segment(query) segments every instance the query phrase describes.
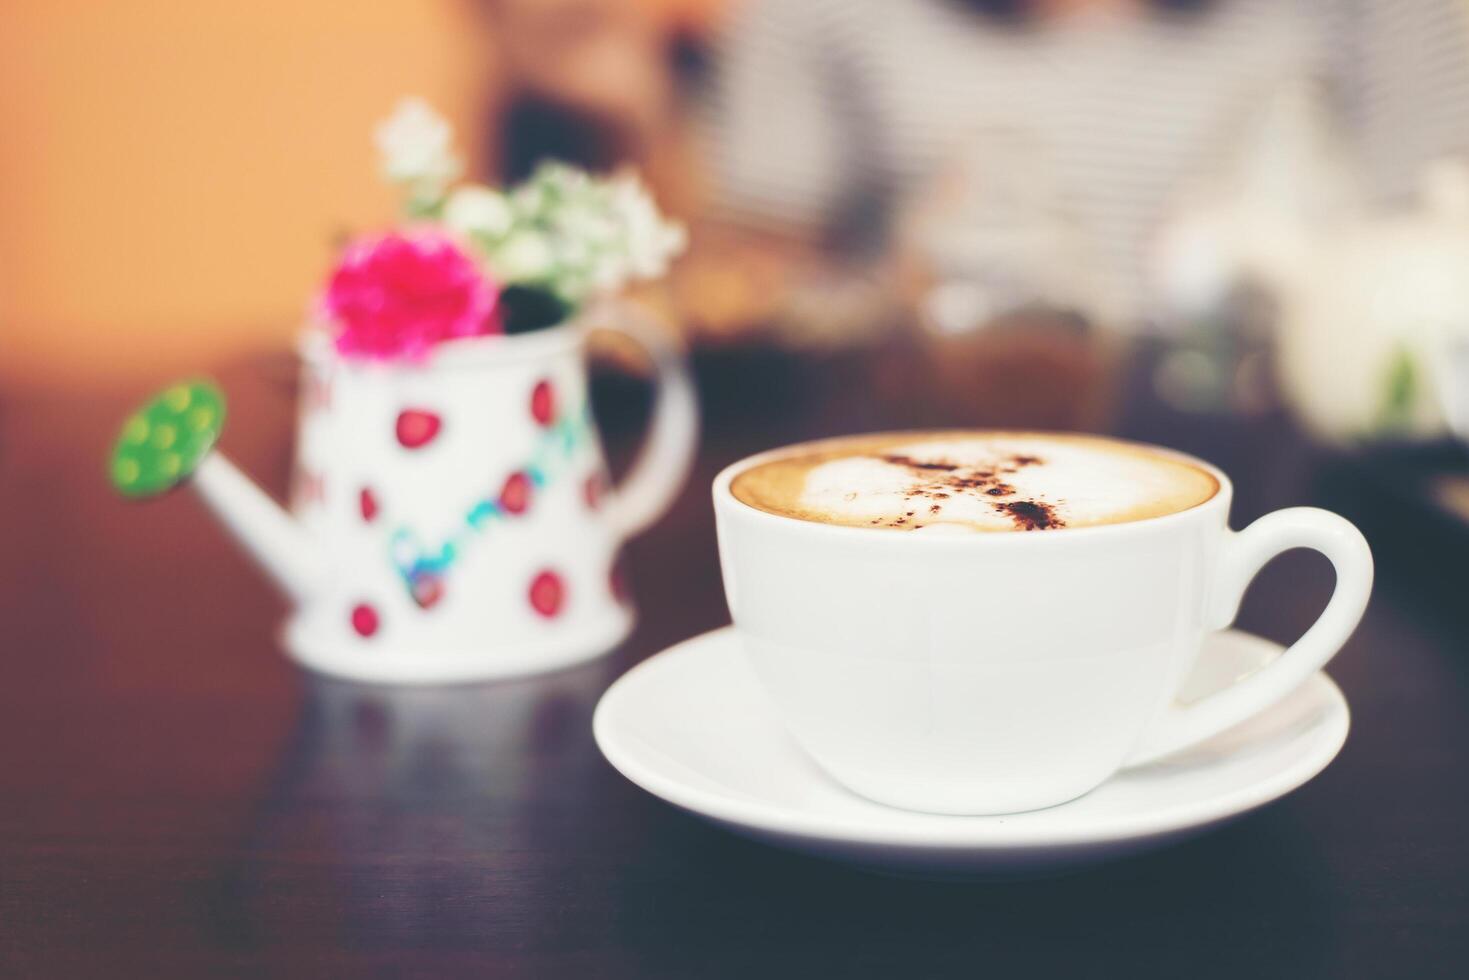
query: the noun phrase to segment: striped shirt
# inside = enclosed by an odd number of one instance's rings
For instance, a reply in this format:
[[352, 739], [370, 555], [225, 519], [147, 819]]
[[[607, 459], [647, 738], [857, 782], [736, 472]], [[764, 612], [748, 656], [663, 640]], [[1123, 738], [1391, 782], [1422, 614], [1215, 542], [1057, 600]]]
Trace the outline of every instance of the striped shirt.
[[995, 133], [1026, 147], [1020, 165], [1042, 171], [1115, 292], [1139, 291], [1146, 243], [1181, 184], [1207, 169], [1250, 113], [1282, 87], [1305, 78], [1322, 81], [1373, 197], [1390, 200], [1412, 190], [1422, 164], [1436, 156], [1469, 151], [1469, 6], [1462, 0], [1220, 0], [1198, 13], [1103, 19], [1081, 16], [1029, 27], [1010, 27], [970, 12], [950, 0], [746, 0], [720, 43], [718, 80], [710, 102], [711, 154], [720, 209], [728, 215], [814, 231], [846, 224], [851, 214], [879, 217], [868, 225], [885, 230], [892, 215], [961, 156], [972, 155], [979, 174]]

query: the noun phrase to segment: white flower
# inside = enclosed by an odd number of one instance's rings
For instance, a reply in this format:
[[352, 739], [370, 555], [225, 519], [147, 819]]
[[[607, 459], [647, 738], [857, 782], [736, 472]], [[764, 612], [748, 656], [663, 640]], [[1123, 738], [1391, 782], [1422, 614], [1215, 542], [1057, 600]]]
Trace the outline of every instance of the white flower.
[[567, 256], [567, 261], [582, 264], [589, 262], [593, 255], [610, 249], [620, 251], [623, 246], [621, 228], [615, 218], [604, 207], [599, 210], [579, 207], [558, 213], [554, 226], [558, 239], [564, 243], [563, 251]]
[[584, 268], [591, 262], [593, 253], [592, 245], [588, 240], [574, 236], [558, 235], [556, 239], [556, 256], [559, 265], [566, 268], [579, 270]]
[[443, 221], [450, 228], [462, 234], [482, 237], [495, 241], [505, 236], [511, 229], [514, 219], [509, 200], [502, 193], [481, 185], [467, 185], [453, 192], [448, 199], [443, 212]]
[[451, 228], [474, 235], [488, 251], [490, 268], [506, 283], [537, 283], [551, 289], [575, 305], [591, 294], [615, 293], [633, 279], [649, 279], [664, 275], [671, 259], [685, 246], [683, 227], [663, 219], [651, 197], [634, 176], [604, 180], [559, 163], [543, 165], [525, 182], [503, 196], [486, 188], [469, 188], [451, 195], [442, 218]]
[[622, 225], [627, 270], [629, 277], [637, 279], [655, 279], [665, 274], [670, 262], [686, 246], [686, 233], [681, 225], [663, 220], [654, 201], [634, 176], [629, 175], [611, 182], [611, 206]]
[[545, 235], [530, 229], [520, 229], [512, 232], [494, 251], [490, 265], [495, 274], [507, 283], [536, 281], [548, 278], [554, 264], [554, 255], [551, 244]]
[[379, 124], [374, 133], [374, 141], [380, 153], [383, 173], [392, 182], [441, 188], [460, 173], [461, 163], [452, 151], [452, 127], [422, 99], [410, 97], [401, 100], [390, 117]]
[[593, 260], [588, 271], [589, 286], [593, 291], [604, 294], [614, 292], [627, 282], [630, 277], [630, 271], [624, 254], [620, 249], [603, 251]]

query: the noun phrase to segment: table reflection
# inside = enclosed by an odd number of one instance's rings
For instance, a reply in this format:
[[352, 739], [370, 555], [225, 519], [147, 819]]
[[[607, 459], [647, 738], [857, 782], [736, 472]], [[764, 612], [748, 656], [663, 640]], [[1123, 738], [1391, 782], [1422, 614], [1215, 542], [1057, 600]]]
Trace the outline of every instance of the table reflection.
[[[595, 701], [620, 669], [615, 658], [534, 679], [459, 687], [373, 687], [304, 673], [299, 712], [270, 779], [263, 787], [237, 863], [220, 880], [212, 920], [216, 930], [242, 945], [274, 944], [302, 928], [295, 915], [305, 906], [332, 908], [332, 928], [347, 947], [410, 947], [451, 936], [492, 933], [525, 938], [539, 928], [524, 918], [553, 910], [516, 903], [517, 878], [549, 864], [574, 866], [580, 851], [599, 838], [597, 799], [612, 775], [588, 735]], [[288, 871], [268, 855], [314, 853], [309, 865]]]

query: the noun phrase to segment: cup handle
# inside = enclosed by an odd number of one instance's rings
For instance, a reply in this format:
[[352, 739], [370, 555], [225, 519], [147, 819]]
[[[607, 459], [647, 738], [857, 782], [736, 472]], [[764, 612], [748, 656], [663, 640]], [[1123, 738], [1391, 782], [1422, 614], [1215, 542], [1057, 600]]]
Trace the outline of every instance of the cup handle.
[[594, 329], [623, 333], [646, 352], [653, 362], [656, 392], [649, 432], [631, 467], [619, 486], [609, 492], [604, 514], [608, 526], [620, 540], [632, 536], [652, 524], [669, 508], [690, 472], [698, 440], [698, 407], [693, 382], [683, 354], [644, 308], [627, 300], [606, 304], [593, 323]]
[[1336, 514], [1316, 508], [1302, 507], [1281, 510], [1264, 516], [1240, 532], [1227, 532], [1206, 613], [1206, 627], [1215, 630], [1225, 629], [1234, 621], [1245, 589], [1269, 559], [1299, 546], [1316, 550], [1327, 556], [1336, 571], [1336, 585], [1326, 608], [1305, 634], [1272, 662], [1220, 692], [1185, 707], [1172, 702], [1127, 759], [1126, 766], [1144, 764], [1208, 738], [1278, 703], [1323, 667], [1335, 655], [1361, 620], [1373, 582], [1373, 561], [1367, 542], [1355, 526]]

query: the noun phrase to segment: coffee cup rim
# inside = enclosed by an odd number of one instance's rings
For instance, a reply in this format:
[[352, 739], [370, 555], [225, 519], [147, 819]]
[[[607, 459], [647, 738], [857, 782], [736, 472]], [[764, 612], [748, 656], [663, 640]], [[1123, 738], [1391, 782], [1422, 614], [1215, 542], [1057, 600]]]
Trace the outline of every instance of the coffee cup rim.
[[[782, 527], [791, 533], [836, 539], [865, 540], [876, 546], [892, 546], [890, 542], [901, 542], [901, 547], [963, 548], [968, 547], [1034, 547], [1052, 543], [1153, 530], [1198, 519], [1202, 515], [1221, 508], [1227, 516], [1233, 493], [1232, 481], [1219, 467], [1190, 454], [1164, 446], [1100, 434], [1058, 430], [960, 429], [912, 429], [877, 433], [857, 433], [795, 443], [750, 455], [724, 467], [713, 479], [712, 492], [716, 512], [772, 527]], [[823, 445], [865, 435], [929, 437], [942, 432], [969, 433], [980, 431], [1017, 437], [1094, 439], [1144, 450], [1192, 465], [1210, 474], [1218, 485], [1214, 495], [1188, 508], [1163, 515], [1111, 524], [1053, 528], [1039, 533], [991, 532], [951, 535], [927, 535], [895, 532], [888, 529], [824, 523], [770, 513], [738, 499], [730, 489], [734, 478], [746, 470], [804, 449], [815, 449]]]

